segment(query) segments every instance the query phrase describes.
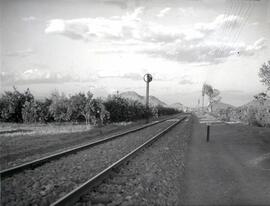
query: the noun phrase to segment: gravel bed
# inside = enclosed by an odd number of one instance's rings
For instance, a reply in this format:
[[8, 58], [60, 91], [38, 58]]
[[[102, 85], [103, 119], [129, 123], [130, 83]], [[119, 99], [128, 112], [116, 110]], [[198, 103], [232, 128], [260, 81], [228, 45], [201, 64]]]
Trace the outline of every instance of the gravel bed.
[[131, 133], [113, 141], [105, 143], [84, 151], [79, 152], [49, 163], [47, 163], [33, 170], [27, 170], [23, 172], [2, 180], [1, 187], [2, 205], [12, 205], [16, 206], [31, 205], [47, 205], [74, 189], [81, 184], [121, 157], [137, 147], [155, 134], [172, 124], [172, 122], [166, 121], [166, 122], [141, 130], [135, 133]]
[[183, 192], [183, 186], [182, 184], [184, 176], [185, 154], [191, 135], [193, 118], [189, 116], [189, 120], [182, 123], [174, 128], [168, 133], [163, 136], [151, 146], [143, 151], [143, 153], [139, 154], [132, 159], [125, 165], [119, 168], [118, 171], [115, 171], [111, 178], [105, 180], [102, 184], [95, 188], [87, 194], [81, 197], [80, 201], [75, 204], [76, 206], [97, 205], [101, 206], [105, 205], [112, 206], [120, 205], [124, 206], [135, 205], [181, 205], [181, 195]]
[[1, 154], [0, 158], [1, 166], [1, 170], [9, 168], [43, 157], [77, 146], [87, 143], [91, 141], [95, 141], [127, 130], [142, 125], [142, 122], [139, 121], [126, 126], [118, 125], [108, 125], [101, 128], [95, 128], [89, 131], [73, 133], [52, 135], [26, 136], [7, 137], [1, 136], [0, 140]]
[[[33, 136], [29, 135], [9, 137], [0, 137], [1, 145], [1, 158], [0, 156], [1, 164], [1, 169], [7, 168], [46, 156], [53, 153], [66, 149], [67, 147], [71, 147], [95, 139], [100, 138], [100, 132], [96, 130], [98, 129], [94, 129], [89, 131], [84, 132], [70, 133], [66, 134], [40, 135]], [[109, 133], [117, 127], [111, 127], [107, 128]]]

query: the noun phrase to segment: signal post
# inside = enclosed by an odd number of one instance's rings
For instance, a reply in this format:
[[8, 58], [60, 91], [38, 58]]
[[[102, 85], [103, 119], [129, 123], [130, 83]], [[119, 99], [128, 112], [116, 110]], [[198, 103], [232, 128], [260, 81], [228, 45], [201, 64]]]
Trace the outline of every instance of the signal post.
[[147, 73], [148, 74], [145, 74], [143, 78], [146, 83], [146, 123], [150, 122], [149, 121], [149, 84], [152, 80], [153, 78], [151, 74]]

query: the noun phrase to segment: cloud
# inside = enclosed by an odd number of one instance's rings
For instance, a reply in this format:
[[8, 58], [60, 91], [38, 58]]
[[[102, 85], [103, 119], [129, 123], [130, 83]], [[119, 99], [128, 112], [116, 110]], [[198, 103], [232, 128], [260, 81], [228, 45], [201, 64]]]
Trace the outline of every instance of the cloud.
[[142, 80], [143, 79], [142, 75], [141, 75], [137, 73], [127, 73], [125, 74], [121, 77], [133, 80]]
[[[142, 19], [144, 8], [140, 7], [131, 12], [129, 12], [122, 16], [114, 16], [110, 18], [104, 18], [100, 17], [94, 18], [84, 18], [67, 20], [55, 19], [49, 21], [45, 31], [48, 34], [55, 34], [62, 35], [75, 40], [93, 41], [111, 44], [104, 50], [92, 50], [92, 52], [103, 53], [115, 53], [136, 52], [142, 54], [146, 54], [152, 57], [159, 57], [174, 61], [199, 65], [205, 65], [223, 63], [229, 56], [236, 55], [249, 56], [262, 49], [265, 48], [265, 39], [260, 39], [253, 44], [249, 45], [242, 43], [232, 42], [227, 40], [219, 34], [218, 39], [212, 37], [218, 34], [229, 26], [233, 29], [239, 29], [243, 22], [241, 17], [233, 15], [219, 15], [213, 21], [194, 24], [185, 29], [175, 26], [170, 26], [143, 20]], [[160, 11], [168, 12], [170, 8], [166, 8]]]
[[[235, 46], [235, 49], [227, 52], [228, 53], [231, 55], [238, 54], [236, 55], [250, 56], [254, 55], [256, 51], [262, 50], [262, 49], [266, 48], [266, 39], [264, 38], [260, 38], [252, 44], [250, 45], [239, 44]], [[228, 48], [227, 49], [228, 51]]]
[[14, 74], [13, 74], [6, 72], [1, 72], [0, 75], [1, 84], [4, 85], [6, 85], [10, 83], [10, 82], [14, 82]]
[[[113, 20], [109, 20], [102, 18], [91, 19], [89, 18], [85, 18], [81, 19], [67, 20], [55, 19], [50, 21], [48, 26], [45, 31], [45, 33], [50, 34], [57, 34], [62, 35], [68, 37], [72, 39], [79, 39], [87, 41], [95, 39], [95, 40], [102, 39], [118, 39], [123, 38], [122, 27], [123, 26], [119, 25], [117, 21]], [[128, 27], [126, 27], [126, 32], [129, 32], [130, 32]], [[125, 34], [128, 35], [127, 33]]]
[[236, 90], [221, 90], [222, 101], [226, 103], [229, 103], [235, 106], [241, 106], [249, 102], [253, 99], [256, 92], [247, 92]]
[[62, 73], [58, 72], [52, 72], [48, 70], [30, 69], [29, 69], [19, 73], [1, 72], [1, 77], [3, 85], [15, 85], [33, 84], [54, 83], [59, 83], [72, 82], [81, 81], [79, 77], [72, 75], [63, 75]]
[[179, 82], [180, 85], [190, 85], [195, 83], [191, 80], [189, 80], [191, 79], [187, 77], [189, 76], [183, 76], [181, 80]]
[[105, 4], [109, 4], [112, 5], [117, 6], [123, 9], [126, 9], [128, 5], [128, 1], [124, 0], [103, 0], [101, 1]]
[[179, 13], [177, 13], [181, 16], [196, 16], [196, 14], [195, 10], [191, 7], [186, 7], [188, 8], [180, 8], [178, 9]]
[[230, 27], [233, 29], [234, 29], [240, 26], [243, 20], [241, 17], [233, 15], [227, 16], [222, 14], [222, 15], [217, 16], [215, 20], [213, 22], [209, 23], [198, 23], [195, 25], [195, 29], [204, 33], [210, 33], [218, 30], [219, 29], [224, 29], [224, 28], [229, 26]]
[[168, 7], [163, 9], [157, 14], [157, 17], [161, 17], [160, 18], [165, 16], [165, 15], [172, 9]]
[[[170, 42], [183, 39], [181, 38], [190, 39], [194, 39], [203, 38], [228, 24], [234, 28], [240, 25], [242, 18], [235, 16], [231, 16], [219, 15], [213, 22], [207, 23], [198, 23], [189, 29], [185, 30], [179, 29], [178, 27], [166, 26], [156, 23], [147, 21], [143, 21], [140, 17], [143, 12], [143, 7], [139, 7], [132, 12], [121, 16], [114, 16], [110, 18], [96, 17], [98, 18], [84, 18], [67, 20], [57, 19], [50, 20], [45, 30], [45, 33], [50, 34], [58, 34], [74, 39], [79, 39], [87, 41], [102, 40], [113, 40], [115, 41], [132, 40], [147, 42]], [[168, 11], [168, 7], [161, 11]]]
[[25, 21], [29, 22], [30, 21], [35, 21], [37, 18], [33, 16], [29, 16], [27, 17], [23, 17], [22, 20]]
[[253, 22], [249, 24], [252, 26], [258, 26], [259, 24], [259, 22]]
[[126, 48], [115, 48], [109, 49], [105, 48], [107, 49], [90, 49], [89, 51], [90, 53], [101, 54], [108, 54], [115, 53], [113, 54], [119, 53], [117, 54], [126, 53], [133, 52], [130, 49]]
[[179, 38], [183, 34], [175, 29], [176, 28], [162, 26], [162, 25], [151, 22], [142, 21], [140, 16], [143, 12], [143, 8], [139, 7], [132, 12], [126, 14], [122, 16], [114, 16], [110, 18], [96, 17], [98, 18], [84, 18], [67, 20], [57, 19], [50, 20], [45, 30], [45, 34], [55, 34], [62, 35], [68, 37], [72, 39], [78, 39], [88, 41], [102, 41], [107, 40], [112, 41], [127, 41], [134, 40], [132, 41], [151, 42], [163, 42], [174, 41]]
[[126, 79], [130, 79], [136, 81], [141, 81], [143, 79], [143, 75], [142, 75], [138, 73], [132, 73], [134, 72], [122, 74], [121, 75], [116, 73], [114, 74], [113, 72], [109, 73], [108, 72], [102, 73], [101, 71], [98, 75], [98, 78], [101, 79], [113, 78]]
[[34, 54], [34, 50], [32, 49], [27, 49], [23, 50], [11, 51], [4, 54], [5, 56], [16, 57], [26, 57], [30, 55]]
[[190, 80], [184, 79], [180, 81], [179, 80], [179, 84], [183, 85], [192, 84], [194, 83]]
[[[104, 70], [105, 71], [101, 71], [97, 74], [97, 78], [100, 79], [127, 79], [135, 81], [143, 81], [143, 78], [146, 72], [147, 71], [136, 72], [122, 73], [122, 72], [120, 73], [116, 71], [112, 71]], [[154, 80], [157, 81], [172, 81], [173, 79], [173, 78], [157, 72], [151, 72], [152, 75]]]
[[134, 12], [133, 11], [130, 15], [129, 13], [125, 16], [130, 17], [131, 17], [131, 20], [140, 20], [139, 17], [143, 12], [144, 8], [145, 7], [139, 7], [135, 9]]
[[245, 45], [244, 43], [240, 44], [235, 44], [228, 42], [229, 43], [219, 42], [209, 42], [205, 41], [192, 44], [184, 41], [175, 43], [171, 43], [164, 45], [160, 45], [154, 48], [139, 51], [141, 53], [145, 53], [154, 57], [159, 57], [175, 61], [186, 63], [194, 63], [199, 65], [203, 65], [216, 64], [224, 62], [227, 58], [234, 55], [251, 56], [255, 54], [255, 52], [260, 50], [266, 47], [264, 38], [261, 38], [251, 45]]
[[261, 38], [259, 39], [256, 41], [255, 41], [253, 45], [247, 48], [247, 50], [260, 50], [264, 48], [266, 48], [266, 39], [265, 38]]

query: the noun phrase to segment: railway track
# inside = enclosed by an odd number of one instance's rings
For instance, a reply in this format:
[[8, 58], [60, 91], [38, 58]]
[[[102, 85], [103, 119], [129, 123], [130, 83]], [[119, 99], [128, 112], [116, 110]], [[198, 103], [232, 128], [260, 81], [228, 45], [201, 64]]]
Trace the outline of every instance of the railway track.
[[60, 152], [49, 155], [29, 162], [0, 171], [0, 175], [2, 179], [13, 175], [14, 174], [21, 172], [27, 169], [33, 169], [46, 163], [70, 154], [72, 154], [82, 150], [87, 149], [106, 142], [111, 141], [115, 139], [134, 132], [144, 129], [163, 122], [167, 120], [168, 119], [164, 119], [164, 120], [157, 121], [141, 126], [137, 128], [126, 131], [119, 134], [113, 135], [103, 139], [88, 143], [68, 149], [64, 150]]
[[184, 117], [181, 119], [176, 120], [176, 122], [166, 128], [162, 131], [155, 135], [150, 139], [139, 146], [117, 161], [112, 164], [102, 171], [95, 176], [88, 180], [80, 186], [75, 189], [66, 195], [55, 202], [50, 205], [52, 206], [66, 206], [73, 205], [78, 201], [80, 197], [90, 190], [95, 187], [99, 184], [107, 177], [112, 173], [118, 168], [134, 156], [144, 149], [149, 146], [160, 137], [166, 133], [175, 126], [185, 119], [187, 117]]
[[[17, 172], [11, 172], [2, 179], [2, 205], [21, 205], [48, 205], [57, 200], [57, 198], [66, 196], [71, 190], [84, 185], [83, 182], [87, 182], [87, 177], [94, 177], [98, 179], [107, 175], [104, 171], [108, 165], [114, 164], [109, 171], [120, 165], [132, 156], [150, 144], [182, 120], [182, 118], [169, 121], [168, 119], [152, 123], [136, 129], [131, 130], [120, 135], [126, 137], [124, 138], [110, 137], [113, 139], [108, 139], [101, 143], [96, 143], [94, 147], [89, 150], [78, 150], [71, 155], [71, 154], [62, 158], [57, 157], [58, 160], [52, 159], [39, 163], [37, 162], [32, 165], [24, 166], [26, 168], [18, 169], [16, 167]], [[39, 167], [38, 168], [39, 164], [44, 164]], [[62, 204], [56, 202], [56, 205]], [[81, 188], [78, 192], [81, 193]], [[156, 135], [152, 136], [154, 132]]]

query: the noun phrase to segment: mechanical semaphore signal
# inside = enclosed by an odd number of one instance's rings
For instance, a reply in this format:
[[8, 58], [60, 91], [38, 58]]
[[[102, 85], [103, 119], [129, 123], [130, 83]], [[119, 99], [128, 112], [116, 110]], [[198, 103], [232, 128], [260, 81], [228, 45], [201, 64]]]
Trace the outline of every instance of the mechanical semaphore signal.
[[149, 84], [153, 79], [152, 75], [148, 73], [146, 74], [145, 74], [143, 78], [146, 83], [146, 111], [147, 109], [146, 121], [148, 124], [149, 120]]

